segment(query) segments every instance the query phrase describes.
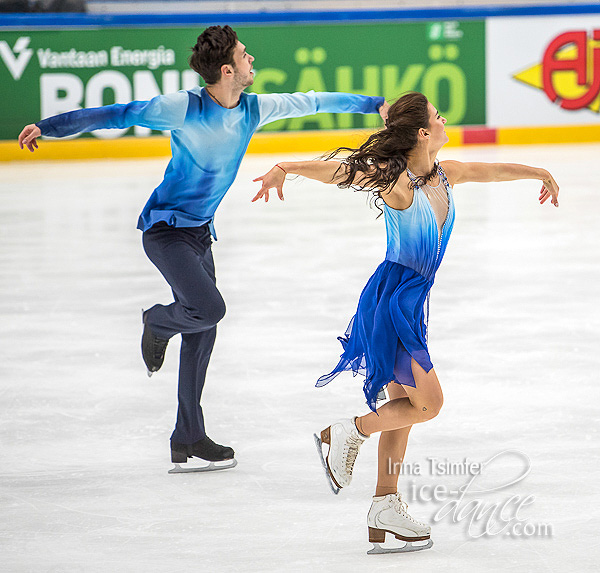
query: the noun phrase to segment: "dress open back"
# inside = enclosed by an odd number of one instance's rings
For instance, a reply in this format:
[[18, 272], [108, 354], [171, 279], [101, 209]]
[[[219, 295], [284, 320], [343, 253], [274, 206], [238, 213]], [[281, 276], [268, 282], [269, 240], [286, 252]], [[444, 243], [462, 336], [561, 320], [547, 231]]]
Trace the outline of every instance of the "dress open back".
[[438, 228], [438, 233], [441, 234], [443, 226], [447, 218], [449, 207], [448, 193], [445, 184], [440, 176], [438, 186], [422, 185], [421, 189], [429, 201], [433, 210]]

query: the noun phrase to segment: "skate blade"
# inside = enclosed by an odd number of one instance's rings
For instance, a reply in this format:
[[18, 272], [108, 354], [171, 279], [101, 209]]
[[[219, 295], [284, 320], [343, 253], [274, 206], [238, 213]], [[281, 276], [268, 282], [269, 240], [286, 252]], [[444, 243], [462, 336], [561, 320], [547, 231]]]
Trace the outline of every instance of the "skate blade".
[[416, 545], [416, 543], [423, 543], [422, 541], [416, 542], [407, 542], [404, 546], [395, 548], [393, 547], [383, 547], [378, 543], [373, 543], [373, 548], [366, 553], [372, 555], [378, 554], [397, 553], [412, 552], [424, 550], [431, 548], [433, 545], [433, 540], [428, 539], [425, 544], [420, 545]]
[[320, 437], [316, 434], [314, 434], [314, 438], [318, 454], [326, 476], [331, 490], [335, 495], [339, 494], [340, 488], [333, 481], [328, 467], [322, 451], [322, 443]]
[[209, 462], [208, 466], [192, 467], [183, 467], [179, 464], [175, 463], [175, 467], [168, 471], [169, 474], [190, 473], [194, 473], [211, 472], [224, 470], [231, 469], [237, 466], [237, 461], [235, 458], [230, 460], [224, 460], [228, 463], [226, 465], [222, 462], [218, 462], [219, 464], [223, 463], [223, 465], [218, 465], [214, 462]]

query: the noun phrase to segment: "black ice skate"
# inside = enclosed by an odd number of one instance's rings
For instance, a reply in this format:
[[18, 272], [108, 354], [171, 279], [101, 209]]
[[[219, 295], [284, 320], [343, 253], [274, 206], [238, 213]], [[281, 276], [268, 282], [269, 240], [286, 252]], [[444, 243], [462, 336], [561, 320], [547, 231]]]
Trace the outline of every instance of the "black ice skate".
[[[234, 468], [237, 464], [237, 460], [234, 459], [234, 450], [230, 447], [214, 443], [210, 438], [206, 437], [192, 444], [179, 444], [171, 441], [171, 457], [175, 467], [168, 472], [171, 473], [187, 473], [215, 471]], [[178, 464], [187, 463], [188, 459], [193, 457], [208, 461], [209, 465], [196, 466], [187, 468], [183, 468]], [[222, 464], [216, 465], [220, 462], [227, 462]]]
[[143, 359], [146, 366], [148, 376], [151, 377], [153, 373], [159, 370], [163, 364], [166, 350], [169, 340], [157, 337], [152, 331], [145, 321], [145, 312], [142, 315], [144, 327], [141, 346]]

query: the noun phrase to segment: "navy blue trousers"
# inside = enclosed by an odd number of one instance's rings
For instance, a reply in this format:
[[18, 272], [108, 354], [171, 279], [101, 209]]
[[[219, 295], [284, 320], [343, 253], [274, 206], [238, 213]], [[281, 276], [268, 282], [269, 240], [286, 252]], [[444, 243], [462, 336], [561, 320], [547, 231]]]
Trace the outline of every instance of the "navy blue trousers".
[[182, 335], [179, 371], [177, 421], [170, 441], [182, 444], [192, 444], [206, 436], [203, 414], [200, 402], [208, 365], [216, 336], [216, 325], [225, 313], [225, 303], [216, 286], [215, 272], [211, 246], [212, 241], [207, 223], [201, 227], [177, 228], [169, 226], [165, 223], [159, 223], [143, 233], [143, 246], [148, 257], [161, 273], [171, 287], [175, 301], [168, 305], [156, 304], [145, 313], [146, 322], [156, 336], [167, 339], [177, 334]]

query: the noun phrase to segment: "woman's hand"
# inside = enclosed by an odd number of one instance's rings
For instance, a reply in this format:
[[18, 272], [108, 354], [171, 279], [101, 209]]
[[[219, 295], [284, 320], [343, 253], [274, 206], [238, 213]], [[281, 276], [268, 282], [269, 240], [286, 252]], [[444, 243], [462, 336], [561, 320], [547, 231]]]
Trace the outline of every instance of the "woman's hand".
[[25, 145], [31, 152], [38, 148], [37, 144], [36, 139], [41, 136], [41, 132], [38, 126], [34, 124], [31, 124], [24, 127], [18, 138], [19, 145], [22, 150]]
[[280, 165], [275, 165], [269, 172], [264, 175], [253, 180], [255, 182], [262, 181], [262, 187], [252, 200], [254, 202], [264, 197], [266, 203], [269, 199], [269, 190], [275, 188], [281, 201], [284, 200], [282, 188], [287, 173]]
[[550, 173], [546, 171], [546, 175], [542, 180], [543, 184], [541, 189], [540, 194], [539, 200], [541, 204], [545, 203], [547, 199], [551, 197], [551, 202], [555, 207], [559, 207], [558, 198], [559, 188], [556, 182]]
[[385, 100], [384, 103], [378, 108], [378, 112], [380, 115], [383, 121], [385, 126], [387, 126], [388, 113], [389, 111], [390, 106]]

